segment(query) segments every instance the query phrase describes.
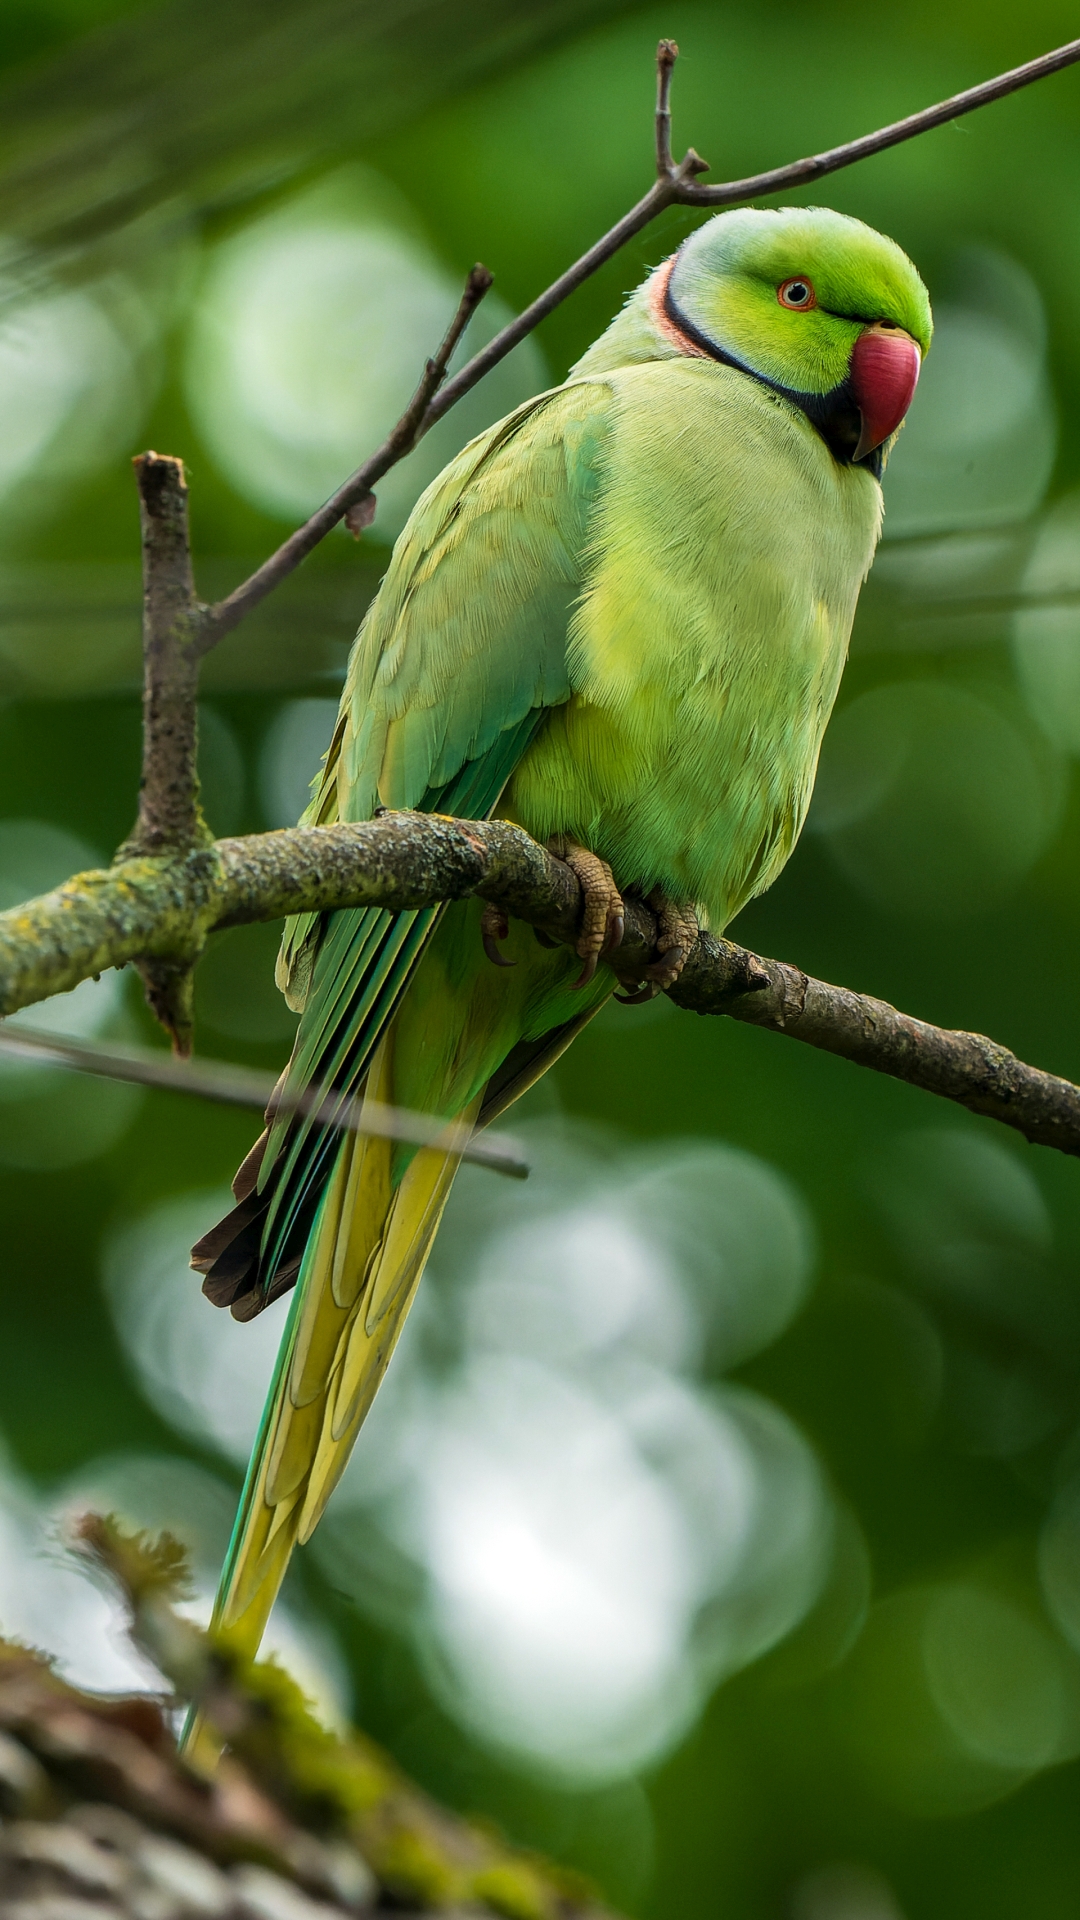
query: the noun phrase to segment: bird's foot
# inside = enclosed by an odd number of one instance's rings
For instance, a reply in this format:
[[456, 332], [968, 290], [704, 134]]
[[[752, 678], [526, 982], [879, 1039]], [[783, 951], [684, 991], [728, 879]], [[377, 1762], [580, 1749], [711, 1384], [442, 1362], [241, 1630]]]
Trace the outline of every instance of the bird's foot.
[[623, 937], [625, 918], [623, 902], [610, 867], [598, 856], [566, 836], [558, 836], [549, 841], [549, 850], [569, 866], [581, 885], [584, 901], [582, 924], [576, 944], [576, 951], [585, 964], [579, 977], [573, 984], [574, 989], [584, 988], [594, 977], [599, 960], [608, 958], [616, 951]]
[[509, 938], [509, 922], [505, 910], [486, 901], [481, 918], [481, 938], [485, 953], [493, 965], [503, 968], [513, 967], [517, 963], [505, 957], [499, 949], [499, 943]]
[[643, 983], [634, 991], [616, 996], [622, 1004], [638, 1004], [650, 1000], [676, 983], [700, 931], [692, 903], [674, 901], [656, 886], [645, 900], [657, 919], [656, 958], [643, 969]]

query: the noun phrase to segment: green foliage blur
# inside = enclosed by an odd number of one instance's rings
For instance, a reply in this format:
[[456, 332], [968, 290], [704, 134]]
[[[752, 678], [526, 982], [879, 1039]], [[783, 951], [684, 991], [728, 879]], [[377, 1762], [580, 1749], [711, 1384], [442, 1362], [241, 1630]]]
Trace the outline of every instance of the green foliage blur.
[[[0, 906], [107, 857], [132, 823], [138, 768], [138, 537], [129, 455], [149, 445], [188, 461], [200, 589], [209, 597], [235, 584], [382, 434], [476, 258], [496, 273], [495, 301], [517, 311], [645, 190], [651, 171], [652, 54], [661, 33], [679, 40], [674, 137], [710, 159], [713, 179], [746, 174], [870, 129], [1069, 39], [1077, 20], [1064, 1], [882, 0], [672, 0], [663, 8], [559, 0], [375, 1], [0, 0]], [[290, 1593], [298, 1643], [362, 1724], [432, 1793], [585, 1870], [628, 1912], [693, 1920], [1066, 1920], [1080, 1901], [1080, 1169], [914, 1091], [776, 1037], [662, 1009], [606, 1011], [522, 1117], [553, 1195], [575, 1142], [625, 1220], [651, 1163], [695, 1179], [685, 1143], [717, 1149], [702, 1180], [817, 1248], [811, 1285], [792, 1253], [790, 1298], [770, 1331], [696, 1364], [695, 1406], [775, 1409], [819, 1478], [819, 1572], [746, 1657], [704, 1661], [698, 1694], [633, 1761], [554, 1766], [445, 1681], [446, 1648], [403, 1602], [367, 1603], [365, 1549], [302, 1556]], [[1035, 1064], [1080, 1079], [1080, 801], [1073, 766], [1080, 744], [1080, 77], [1075, 71], [830, 179], [813, 195], [894, 235], [925, 273], [940, 331], [887, 484], [887, 540], [866, 591], [808, 830], [780, 883], [737, 921], [738, 938], [939, 1023], [987, 1032]], [[170, 1487], [219, 1544], [243, 1455], [222, 1424], [193, 1419], [197, 1385], [169, 1384], [170, 1338], [145, 1287], [198, 1288], [157, 1255], [146, 1221], [204, 1225], [255, 1130], [244, 1114], [10, 1066], [0, 1069], [0, 1466], [0, 1624], [28, 1634], [29, 1547], [72, 1491], [126, 1485], [145, 1525]], [[203, 741], [206, 810], [217, 832], [254, 831], [294, 819], [326, 739], [349, 644], [425, 466], [574, 361], [632, 287], [695, 223], [673, 210], [558, 310], [488, 396], [381, 494], [372, 534], [334, 537], [207, 665]], [[199, 1051], [279, 1069], [293, 1025], [272, 987], [273, 929], [225, 935], [199, 979]], [[130, 982], [108, 983], [52, 1016], [85, 1032], [153, 1039]], [[463, 1188], [459, 1293], [469, 1280], [468, 1209], [510, 1205], [476, 1177]], [[101, 1615], [74, 1609], [68, 1640], [104, 1631]], [[378, 1487], [355, 1507], [353, 1528], [376, 1527]]]

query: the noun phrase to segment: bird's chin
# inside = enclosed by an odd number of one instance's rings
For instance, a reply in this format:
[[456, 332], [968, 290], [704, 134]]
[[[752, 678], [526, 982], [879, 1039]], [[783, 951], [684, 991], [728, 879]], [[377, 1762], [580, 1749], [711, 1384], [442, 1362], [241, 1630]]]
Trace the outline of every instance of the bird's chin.
[[863, 417], [849, 384], [846, 380], [838, 388], [819, 396], [791, 391], [790, 396], [802, 409], [821, 435], [835, 458], [842, 464], [860, 463], [876, 474], [880, 472], [880, 458], [876, 468], [873, 463], [880, 454], [879, 448], [860, 458], [858, 450], [863, 431]]
[[863, 453], [859, 450], [865, 431], [864, 416], [855, 398], [850, 382], [846, 381], [828, 393], [818, 396], [789, 390], [786, 396], [800, 406], [840, 464], [857, 466], [880, 480], [883, 472], [889, 441], [885, 440]]

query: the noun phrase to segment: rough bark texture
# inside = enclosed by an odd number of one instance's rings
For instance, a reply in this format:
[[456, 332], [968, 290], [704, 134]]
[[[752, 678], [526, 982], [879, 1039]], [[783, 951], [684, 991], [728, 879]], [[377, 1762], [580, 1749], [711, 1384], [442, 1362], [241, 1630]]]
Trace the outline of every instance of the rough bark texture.
[[[185, 1552], [175, 1537], [135, 1535], [110, 1518], [85, 1513], [75, 1524], [70, 1545], [121, 1593], [133, 1641], [162, 1677], [162, 1694], [117, 1698], [81, 1692], [64, 1682], [37, 1652], [0, 1640], [0, 1920], [287, 1920], [332, 1920], [382, 1907], [523, 1920], [605, 1920], [591, 1885], [432, 1803], [363, 1733], [328, 1731], [316, 1721], [296, 1684], [274, 1663], [239, 1659], [225, 1638], [202, 1631], [176, 1610], [190, 1589]], [[229, 1746], [210, 1778], [181, 1759], [167, 1713], [194, 1701]]]
[[188, 526], [187, 489], [182, 460], [149, 452], [134, 460], [139, 496], [144, 579], [143, 610], [144, 697], [143, 702], [143, 756], [138, 821], [128, 845], [132, 851], [152, 853], [185, 848], [210, 838], [199, 811], [196, 763], [199, 642], [204, 612], [196, 600]]
[[[212, 840], [201, 811], [197, 769], [199, 668], [207, 611], [196, 598], [190, 543], [187, 488], [182, 460], [150, 451], [133, 461], [139, 494], [143, 571], [143, 753], [137, 822], [122, 852], [131, 855], [181, 855]], [[202, 944], [196, 941], [164, 957], [146, 954], [138, 961], [148, 1003], [181, 1056], [190, 1052], [193, 1034], [193, 972]]]
[[[258, 1707], [273, 1783], [261, 1777], [258, 1759], [224, 1758], [212, 1782], [197, 1776], [181, 1760], [160, 1700], [149, 1696], [103, 1697], [72, 1689], [28, 1649], [0, 1642], [0, 1920], [341, 1920], [390, 1906], [403, 1915], [424, 1911], [525, 1920], [601, 1920], [600, 1904], [587, 1886], [440, 1808], [409, 1783], [376, 1746], [357, 1733], [341, 1740], [294, 1716], [285, 1724], [278, 1700], [259, 1700], [257, 1677], [250, 1698]], [[320, 1763], [352, 1811], [316, 1806]]]

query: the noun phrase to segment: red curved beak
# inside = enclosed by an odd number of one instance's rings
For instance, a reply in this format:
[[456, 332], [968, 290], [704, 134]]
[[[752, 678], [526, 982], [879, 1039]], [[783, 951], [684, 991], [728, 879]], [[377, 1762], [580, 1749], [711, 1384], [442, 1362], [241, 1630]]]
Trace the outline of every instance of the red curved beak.
[[850, 383], [861, 417], [861, 435], [852, 459], [858, 461], [881, 445], [900, 426], [913, 398], [921, 366], [921, 353], [915, 339], [898, 327], [870, 326], [855, 341], [850, 362]]

